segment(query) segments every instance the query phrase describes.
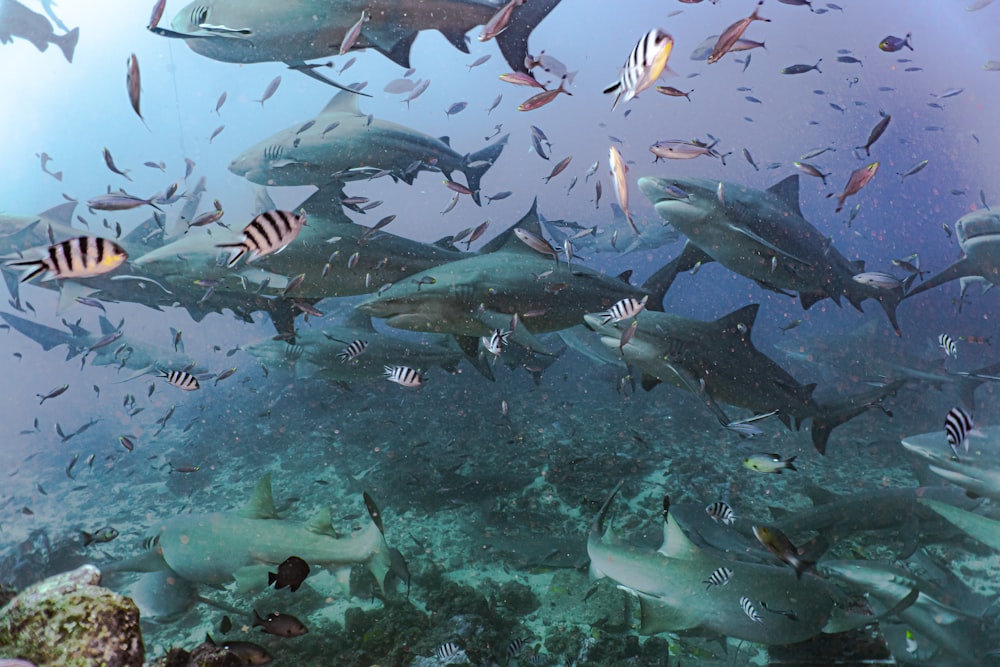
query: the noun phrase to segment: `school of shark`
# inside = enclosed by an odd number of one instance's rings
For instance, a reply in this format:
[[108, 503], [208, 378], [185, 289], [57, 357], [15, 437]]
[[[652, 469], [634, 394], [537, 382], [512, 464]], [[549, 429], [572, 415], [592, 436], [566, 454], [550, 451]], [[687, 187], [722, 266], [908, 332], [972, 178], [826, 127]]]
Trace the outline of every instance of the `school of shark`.
[[[809, 0], [642, 0], [621, 4], [579, 0], [200, 0], [119, 8], [109, 0], [76, 7], [47, 0], [0, 0], [0, 51], [18, 55], [3, 66], [19, 99], [4, 160], [18, 171], [0, 189], [0, 274], [9, 296], [0, 311], [0, 370], [6, 377], [0, 423], [0, 667], [64, 665], [613, 666], [882, 664], [959, 667], [1000, 664], [1000, 342], [995, 285], [1000, 284], [1000, 214], [993, 208], [998, 60], [969, 61], [992, 49], [1000, 2], [972, 0], [968, 7]], [[104, 587], [137, 609], [136, 639], [109, 660], [108, 632], [51, 613], [36, 631], [22, 616], [46, 578], [93, 565]]]

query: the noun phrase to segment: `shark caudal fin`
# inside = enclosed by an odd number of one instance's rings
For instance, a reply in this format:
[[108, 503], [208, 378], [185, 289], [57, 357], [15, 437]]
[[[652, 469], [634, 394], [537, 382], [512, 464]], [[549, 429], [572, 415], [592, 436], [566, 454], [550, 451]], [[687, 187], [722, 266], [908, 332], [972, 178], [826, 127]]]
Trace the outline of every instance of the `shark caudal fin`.
[[62, 51], [68, 62], [72, 63], [74, 53], [79, 37], [79, 28], [74, 28], [73, 30], [63, 35], [53, 35], [51, 41], [57, 45]]
[[651, 310], [664, 311], [663, 302], [667, 292], [680, 272], [697, 270], [703, 264], [714, 261], [709, 255], [691, 243], [687, 241], [680, 255], [666, 264], [652, 275], [641, 286], [651, 294], [651, 298], [647, 307]]
[[476, 204], [481, 206], [480, 191], [480, 183], [483, 176], [490, 169], [505, 147], [510, 134], [505, 134], [493, 143], [474, 153], [467, 155], [460, 170], [465, 174], [468, 187]]
[[811, 427], [811, 435], [814, 446], [820, 454], [824, 456], [829, 437], [833, 429], [845, 423], [872, 408], [878, 408], [891, 417], [892, 413], [884, 407], [881, 402], [886, 396], [893, 395], [905, 382], [901, 380], [897, 380], [884, 386], [843, 398], [833, 403], [821, 405], [813, 419]]
[[394, 570], [392, 551], [384, 537], [384, 529], [381, 512], [369, 494], [364, 491], [363, 496], [367, 511], [374, 527], [377, 531], [377, 535], [373, 533], [370, 554], [365, 564], [378, 583], [380, 589], [384, 593], [389, 572]]
[[87, 348], [87, 331], [79, 328], [79, 334], [69, 333], [28, 320], [9, 313], [0, 312], [0, 317], [13, 328], [37, 343], [46, 351], [50, 350], [61, 345], [66, 345], [68, 349], [67, 354], [67, 360], [71, 359]]
[[531, 33], [548, 14], [559, 4], [560, 0], [532, 0], [514, 8], [506, 29], [496, 36], [497, 43], [506, 61], [514, 71], [529, 73], [525, 61], [528, 54], [528, 39]]

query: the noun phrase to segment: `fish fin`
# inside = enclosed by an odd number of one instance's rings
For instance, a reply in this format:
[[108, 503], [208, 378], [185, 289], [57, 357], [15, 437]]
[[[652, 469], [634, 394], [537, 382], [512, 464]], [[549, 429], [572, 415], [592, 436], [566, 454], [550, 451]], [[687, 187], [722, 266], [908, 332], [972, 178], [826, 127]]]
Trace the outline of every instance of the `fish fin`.
[[[306, 524], [305, 528], [310, 532], [317, 534], [330, 536], [335, 538], [339, 537], [332, 525], [332, 510], [328, 507], [324, 507], [317, 512]], [[271, 576], [269, 572], [269, 581]]]
[[439, 142], [440, 141], [450, 148], [451, 148], [450, 140], [450, 136], [445, 135], [443, 136], [438, 137]]
[[479, 348], [480, 342], [478, 337], [472, 336], [462, 336], [456, 335], [454, 338], [470, 363], [485, 377], [491, 381], [495, 381], [495, 376], [488, 359], [481, 355]]
[[438, 30], [455, 48], [466, 54], [470, 53], [468, 41], [467, 43], [465, 32], [461, 30], [449, 29], [451, 30]]
[[[464, 160], [461, 169], [466, 177], [468, 187], [472, 192], [472, 197], [477, 205], [481, 205], [480, 194], [480, 183], [482, 178], [501, 154], [507, 143], [510, 134], [505, 134], [491, 144], [476, 152], [471, 154]], [[468, 166], [479, 162], [486, 163], [475, 167]]]
[[803, 217], [800, 207], [799, 182], [798, 174], [794, 174], [789, 176], [768, 188], [767, 191], [778, 198], [783, 202], [795, 213], [799, 216]]
[[663, 311], [663, 303], [666, 294], [679, 273], [683, 271], [690, 271], [697, 265], [715, 261], [711, 257], [692, 243], [687, 242], [680, 255], [666, 264], [653, 274], [643, 283], [642, 287], [652, 294], [647, 306], [648, 310]]
[[[719, 327], [727, 337], [735, 335], [739, 338], [748, 340], [752, 332], [759, 309], [759, 304], [750, 304], [730, 313], [716, 320], [715, 325]], [[740, 324], [745, 330], [745, 332], [740, 330]]]
[[59, 224], [69, 227], [72, 227], [73, 215], [78, 202], [73, 202], [66, 202], [50, 208], [38, 214], [39, 218], [48, 222]]
[[342, 324], [343, 327], [359, 330], [368, 334], [377, 332], [372, 323], [372, 319], [370, 315], [364, 313], [357, 309], [351, 309]]
[[52, 42], [56, 44], [60, 48], [68, 62], [72, 63], [74, 53], [79, 37], [79, 29], [78, 27], [63, 35], [53, 35], [51, 38]]
[[514, 230], [519, 228], [532, 233], [538, 236], [543, 237], [540, 219], [537, 210], [537, 196], [527, 213], [520, 219], [481, 247], [478, 253], [483, 254], [501, 251], [508, 252], [522, 253], [529, 256], [536, 256], [537, 252], [530, 248], [515, 235]]
[[410, 65], [410, 54], [414, 41], [418, 34], [415, 30], [398, 39], [396, 42], [384, 55], [402, 67], [409, 69]]
[[641, 620], [640, 633], [645, 634], [655, 634], [665, 632], [675, 632], [696, 627], [700, 624], [700, 618], [694, 616], [690, 610], [695, 605], [688, 605], [670, 606], [660, 599], [655, 597], [636, 592], [640, 601]]
[[736, 224], [729, 224], [731, 230], [743, 235], [773, 252], [791, 260], [806, 266], [813, 266], [811, 263], [799, 258], [792, 254], [778, 247], [769, 241], [760, 236], [745, 226]]
[[525, 58], [528, 53], [528, 38], [537, 25], [559, 4], [560, 0], [532, 0], [523, 3], [513, 9], [506, 29], [495, 37], [498, 46], [506, 61], [514, 71], [529, 73], [525, 63]]
[[641, 385], [645, 391], [649, 391], [662, 382], [660, 379], [648, 374], [643, 373], [641, 379]]
[[372, 97], [369, 94], [359, 91], [353, 89], [337, 82], [321, 74], [315, 67], [311, 67], [300, 61], [286, 61], [286, 65], [290, 68], [298, 71], [314, 79], [337, 88], [353, 97], [359, 96]]
[[77, 346], [77, 336], [66, 333], [60, 330], [0, 311], [0, 318], [4, 319], [10, 326], [42, 346], [43, 350], [48, 351], [60, 345], [66, 344], [72, 352]]
[[234, 571], [232, 575], [238, 590], [244, 593], [258, 591], [266, 587], [264, 583], [267, 579], [267, 574], [272, 565], [264, 564], [259, 564], [241, 567]]
[[319, 115], [324, 115], [332, 113], [343, 113], [356, 116], [362, 116], [358, 102], [358, 98], [354, 91], [341, 91], [334, 96], [321, 111]]
[[910, 291], [905, 297], [908, 298], [953, 280], [974, 275], [981, 275], [974, 271], [974, 266], [967, 258], [963, 258], [940, 273], [917, 286]]
[[814, 305], [820, 301], [829, 297], [830, 295], [822, 291], [816, 292], [799, 292], [799, 299], [802, 306], [803, 310], [809, 310]]
[[905, 297], [904, 290], [898, 289], [893, 290], [884, 291], [874, 298], [879, 302], [886, 314], [897, 336], [901, 336], [901, 330], [898, 322], [896, 313], [898, 305]]
[[254, 519], [277, 519], [278, 516], [274, 506], [271, 482], [271, 474], [267, 472], [259, 481], [251, 498], [246, 505], [237, 512], [237, 515], [243, 518]]
[[78, 297], [86, 297], [99, 291], [78, 282], [69, 280], [63, 280], [60, 285], [59, 293], [59, 297], [56, 310], [56, 314], [61, 316], [66, 311], [75, 304]]
[[687, 536], [671, 514], [667, 513], [663, 529], [663, 542], [657, 552], [669, 558], [688, 560], [693, 560], [700, 555], [700, 551]]

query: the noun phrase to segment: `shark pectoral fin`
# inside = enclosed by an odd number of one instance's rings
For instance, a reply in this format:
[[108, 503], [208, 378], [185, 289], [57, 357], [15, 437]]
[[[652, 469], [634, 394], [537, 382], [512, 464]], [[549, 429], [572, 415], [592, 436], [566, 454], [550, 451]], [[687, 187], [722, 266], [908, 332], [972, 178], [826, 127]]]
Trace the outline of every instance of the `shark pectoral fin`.
[[661, 383], [660, 379], [648, 374], [643, 373], [641, 379], [641, 385], [644, 390], [649, 391]]
[[339, 536], [332, 526], [332, 511], [328, 506], [318, 511], [306, 524], [306, 530], [317, 534], [326, 535], [337, 539]]
[[260, 591], [266, 588], [268, 577], [267, 575], [268, 571], [274, 569], [274, 565], [262, 564], [241, 567], [233, 573], [233, 578], [239, 591], [242, 593]]
[[335, 81], [323, 75], [317, 71], [315, 67], [308, 66], [302, 61], [287, 61], [286, 64], [290, 69], [296, 70], [314, 79], [337, 88], [352, 96], [360, 96], [370, 97], [369, 94], [354, 90]]
[[799, 295], [800, 302], [803, 310], [808, 310], [818, 302], [831, 296], [824, 292], [800, 292]]
[[465, 355], [466, 359], [486, 378], [491, 381], [495, 381], [495, 375], [488, 359], [484, 355], [480, 353], [480, 341], [478, 337], [470, 336], [460, 336], [456, 335], [454, 338]]
[[822, 629], [822, 632], [828, 634], [836, 634], [858, 629], [874, 623], [879, 619], [876, 615], [860, 614], [842, 611], [836, 607], [832, 610], [830, 618]]
[[975, 265], [966, 258], [963, 258], [937, 275], [920, 284], [908, 292], [905, 298], [908, 298], [953, 280], [973, 275], [979, 275], [975, 269]]
[[[553, 355], [554, 351], [551, 347], [532, 334], [523, 320], [513, 329], [512, 340], [529, 349], [547, 355]], [[512, 315], [493, 311], [484, 311], [478, 315], [478, 320], [491, 329], [504, 329], [510, 325]]]
[[679, 273], [683, 271], [691, 271], [697, 266], [714, 261], [714, 259], [692, 243], [687, 242], [680, 255], [666, 264], [653, 274], [643, 283], [642, 288], [651, 293], [651, 298], [646, 307], [651, 310], [663, 311], [662, 303], [667, 292]]
[[59, 293], [59, 298], [56, 310], [56, 315], [63, 315], [71, 306], [75, 304], [78, 297], [87, 297], [99, 291], [90, 287], [74, 281], [65, 280], [61, 282]]
[[509, 65], [516, 71], [527, 72], [525, 61], [528, 52], [527, 48], [529, 36], [536, 26], [559, 4], [560, 0], [532, 0], [532, 2], [524, 2], [514, 8], [507, 26], [495, 39], [502, 54]]
[[776, 246], [762, 237], [743, 226], [730, 224], [729, 228], [733, 231], [743, 235], [766, 248], [776, 254], [803, 265], [808, 266], [812, 266], [812, 264]]
[[664, 540], [657, 552], [664, 556], [673, 559], [693, 560], [701, 556], [699, 548], [693, 544], [673, 517], [668, 512], [664, 525]]
[[269, 473], [263, 476], [256, 485], [254, 492], [247, 504], [237, 512], [237, 515], [243, 518], [254, 519], [277, 519], [278, 516], [274, 506], [271, 482], [271, 474]]
[[921, 498], [917, 501], [927, 506], [940, 515], [949, 522], [973, 538], [995, 549], [1000, 550], [1000, 522], [967, 511], [951, 505], [927, 498]]
[[701, 624], [701, 619], [690, 611], [691, 606], [685, 605], [685, 608], [671, 607], [659, 598], [636, 592], [640, 602], [641, 621], [640, 634], [655, 634], [665, 632], [675, 632], [694, 628]]
[[414, 31], [400, 38], [385, 54], [388, 58], [402, 67], [410, 68], [410, 52], [415, 39], [418, 33]]

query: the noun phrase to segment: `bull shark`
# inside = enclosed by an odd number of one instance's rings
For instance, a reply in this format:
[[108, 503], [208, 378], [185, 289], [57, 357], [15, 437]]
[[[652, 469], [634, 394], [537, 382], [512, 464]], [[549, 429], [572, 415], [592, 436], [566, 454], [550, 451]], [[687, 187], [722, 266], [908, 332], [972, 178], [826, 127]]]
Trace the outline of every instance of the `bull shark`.
[[777, 410], [777, 415], [789, 428], [799, 428], [802, 422], [811, 418], [811, 437], [816, 450], [823, 454], [833, 428], [878, 405], [882, 397], [896, 389], [898, 385], [869, 389], [827, 404], [816, 403], [812, 395], [816, 384], [802, 385], [778, 364], [758, 350], [750, 340], [759, 305], [751, 304], [710, 323], [661, 312], [645, 311], [637, 316], [638, 327], [629, 341], [622, 346], [622, 336], [630, 321], [611, 323], [601, 314], [588, 314], [583, 318], [588, 327], [600, 334], [602, 342], [611, 349], [619, 350], [625, 361], [642, 370], [642, 386], [648, 390], [663, 381], [684, 389], [703, 392], [713, 400], [748, 409], [760, 414]]
[[[295, 345], [290, 345], [282, 340], [267, 339], [244, 347], [247, 352], [274, 368], [286, 368], [298, 379], [313, 378], [346, 383], [357, 381], [384, 378], [384, 366], [403, 364], [420, 370], [439, 365], [452, 372], [464, 357], [463, 352], [451, 338], [445, 337], [406, 340], [375, 331], [369, 317], [352, 310], [348, 321], [339, 326], [324, 325], [323, 329], [303, 329], [297, 332]], [[345, 361], [337, 356], [354, 340], [364, 340], [368, 345], [363, 353], [350, 361]]]
[[1000, 213], [988, 210], [977, 210], [962, 216], [954, 225], [955, 236], [963, 255], [961, 259], [940, 273], [910, 290], [907, 297], [911, 297], [955, 279], [960, 279], [962, 283], [961, 293], [963, 297], [969, 286], [980, 279], [987, 281], [991, 285], [1000, 284]]
[[[1000, 501], [1000, 463], [997, 463], [1000, 452], [1000, 427], [980, 427], [969, 436], [970, 453], [954, 456], [948, 445], [944, 430], [905, 437], [901, 442], [903, 447], [928, 465], [929, 470], [936, 475], [965, 489], [968, 493]], [[952, 506], [960, 503], [951, 502]]]
[[947, 360], [940, 357], [929, 359], [914, 353], [911, 346], [880, 330], [875, 322], [867, 322], [849, 333], [805, 338], [787, 338], [776, 344], [776, 348], [790, 359], [808, 364], [822, 364], [847, 377], [883, 381], [903, 380], [909, 383], [925, 383], [937, 388], [954, 387], [962, 403], [971, 410], [975, 409], [974, 392], [979, 386], [1000, 376], [1000, 362], [964, 373], [947, 369]]
[[504, 135], [480, 151], [463, 156], [451, 149], [449, 137], [435, 138], [404, 126], [361, 114], [356, 95], [341, 91], [312, 119], [313, 125], [303, 132], [304, 123], [300, 122], [268, 138], [246, 150], [229, 164], [229, 170], [255, 183], [272, 186], [325, 185], [337, 179], [342, 182], [369, 178], [385, 170], [395, 179], [411, 184], [420, 170], [439, 171], [450, 179], [453, 171], [462, 171], [475, 203], [480, 204], [480, 181], [502, 152], [509, 135]]
[[526, 245], [513, 231], [519, 229], [542, 236], [536, 201], [530, 210], [511, 228], [486, 244], [479, 254], [415, 274], [361, 303], [358, 307], [362, 312], [385, 320], [389, 326], [415, 331], [445, 333], [455, 335], [468, 354], [474, 354], [481, 336], [489, 335], [493, 329], [509, 329], [512, 316], [517, 315], [520, 321], [513, 329], [512, 340], [533, 350], [552, 353], [534, 334], [561, 330], [579, 324], [584, 313], [609, 307], [621, 299], [649, 297], [649, 308], [662, 308], [659, 278], [655, 273], [641, 289], [619, 279], [611, 278], [579, 264], [557, 262]]
[[728, 269], [752, 279], [763, 288], [785, 294], [798, 293], [803, 308], [807, 309], [822, 299], [831, 298], [839, 305], [842, 296], [860, 311], [863, 300], [876, 299], [882, 305], [897, 335], [901, 335], [896, 316], [897, 305], [904, 298], [903, 289], [887, 290], [859, 283], [852, 278], [864, 270], [864, 261], [850, 262], [832, 245], [831, 241], [804, 218], [799, 206], [799, 179], [796, 173], [764, 191], [735, 184], [701, 179], [642, 177], [637, 183], [661, 216], [688, 239], [684, 252], [675, 260], [677, 271], [688, 270], [708, 261], [717, 261]]
[[323, 509], [307, 522], [279, 518], [273, 503], [270, 473], [260, 480], [250, 501], [240, 511], [177, 515], [163, 520], [148, 541], [149, 550], [141, 556], [102, 567], [103, 572], [148, 572], [169, 571], [191, 583], [222, 585], [235, 581], [240, 591], [262, 590], [268, 583], [267, 573], [291, 555], [297, 555], [313, 567], [332, 568], [341, 580], [345, 582], [351, 565], [365, 565], [382, 587], [392, 565], [390, 549], [384, 537], [379, 513], [366, 494], [366, 502], [370, 519], [361, 529], [343, 537], [338, 536], [331, 525], [331, 510]]
[[[610, 206], [613, 218], [612, 224], [595, 226], [592, 233], [582, 236], [570, 242], [574, 251], [581, 254], [598, 253], [611, 253], [623, 256], [641, 250], [653, 250], [675, 242], [680, 239], [680, 234], [664, 221], [638, 225], [638, 235], [633, 232], [623, 211], [616, 203], [612, 202]], [[551, 234], [551, 227], [565, 227], [561, 234], [569, 239], [585, 229], [576, 224], [570, 224], [563, 221], [546, 221], [542, 225]]]
[[[281, 62], [328, 83], [335, 83], [317, 73], [305, 61], [337, 55], [346, 36], [359, 19], [364, 18], [359, 35], [351, 46], [352, 50], [373, 48], [404, 68], [410, 68], [410, 50], [419, 31], [436, 30], [463, 53], [470, 53], [465, 34], [475, 26], [486, 24], [506, 3], [501, 0], [313, 0], [288, 3], [265, 0], [196, 0], [180, 10], [172, 20], [170, 29], [154, 26], [149, 29], [164, 37], [183, 39], [193, 51], [214, 60], [237, 63]], [[529, 34], [558, 4], [560, 0], [534, 0], [514, 7], [507, 28], [495, 37], [501, 52], [514, 71], [528, 72], [525, 62]]]
[[72, 62], [75, 47], [79, 38], [79, 27], [74, 29], [62, 35], [56, 35], [49, 20], [42, 15], [29, 9], [16, 0], [0, 0], [0, 44], [12, 43], [14, 37], [29, 41], [41, 52], [46, 51], [50, 43], [59, 47], [68, 62]]
[[[639, 598], [641, 607], [641, 632], [645, 634], [688, 631], [703, 634], [716, 634], [771, 645], [803, 641], [825, 632], [839, 632], [872, 620], [869, 616], [864, 621], [841, 614], [835, 609], [834, 590], [823, 580], [808, 572], [798, 579], [790, 568], [735, 560], [732, 555], [695, 545], [667, 510], [665, 501], [663, 540], [658, 550], [654, 551], [623, 543], [606, 524], [606, 515], [621, 486], [620, 482], [601, 508], [591, 527], [587, 545], [592, 577], [610, 579]], [[727, 585], [706, 587], [705, 581], [722, 566], [732, 571]], [[761, 618], [760, 622], [753, 621], [742, 607], [741, 598], [749, 599]]]

